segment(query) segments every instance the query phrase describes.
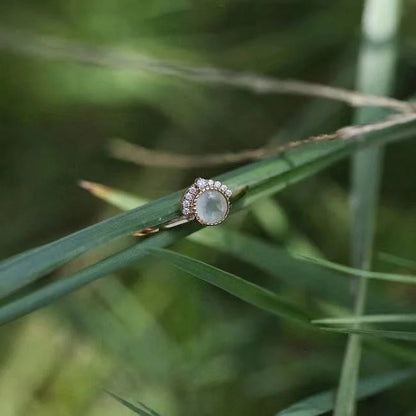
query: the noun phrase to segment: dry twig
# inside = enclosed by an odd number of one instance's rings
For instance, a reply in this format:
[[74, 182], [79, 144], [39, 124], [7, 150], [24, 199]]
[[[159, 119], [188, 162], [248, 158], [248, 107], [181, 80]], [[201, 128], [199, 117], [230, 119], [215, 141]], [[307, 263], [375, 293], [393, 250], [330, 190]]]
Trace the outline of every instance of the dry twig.
[[249, 149], [234, 153], [233, 152], [201, 155], [189, 155], [165, 152], [149, 149], [139, 145], [130, 143], [121, 139], [113, 139], [110, 144], [110, 153], [116, 158], [143, 166], [152, 166], [178, 168], [210, 167], [228, 164], [233, 164], [262, 159], [267, 157], [280, 155], [294, 149], [315, 143], [331, 141], [337, 139], [353, 139], [365, 134], [408, 123], [416, 120], [416, 113], [410, 113], [408, 114], [397, 114], [379, 122], [361, 125], [354, 125], [343, 127], [332, 133], [319, 135], [277, 146], [265, 146], [255, 149]]
[[260, 94], [288, 94], [323, 98], [343, 102], [354, 107], [370, 106], [381, 107], [400, 112], [415, 112], [416, 108], [414, 104], [389, 97], [364, 94], [351, 90], [291, 79], [281, 79], [250, 72], [241, 72], [209, 67], [194, 67], [176, 63], [162, 61], [131, 51], [123, 51], [119, 48], [99, 47], [67, 41], [58, 38], [13, 30], [0, 27], [0, 48], [6, 49], [35, 56], [40, 56], [50, 59], [63, 59], [82, 64], [96, 65], [116, 69], [124, 69], [148, 72], [154, 74], [174, 77], [203, 84], [230, 86], [248, 90]]
[[162, 61], [134, 52], [105, 47], [98, 47], [72, 42], [57, 38], [7, 29], [0, 27], [0, 48], [6, 49], [35, 56], [40, 56], [50, 59], [62, 59], [83, 64], [95, 65], [115, 69], [126, 69], [166, 76], [171, 76], [198, 83], [236, 87], [262, 94], [289, 94], [323, 98], [343, 102], [353, 107], [374, 106], [396, 111], [400, 114], [376, 123], [358, 126], [348, 126], [340, 129], [333, 133], [311, 137], [275, 147], [267, 146], [235, 153], [227, 153], [203, 155], [187, 155], [155, 151], [119, 139], [112, 142], [111, 151], [115, 157], [142, 165], [186, 168], [238, 163], [278, 155], [295, 148], [318, 142], [357, 137], [362, 134], [413, 121], [416, 117], [416, 104], [395, 99], [390, 97], [369, 95], [346, 89], [289, 79], [284, 80], [249, 72], [240, 72], [208, 67], [193, 67], [180, 64]]

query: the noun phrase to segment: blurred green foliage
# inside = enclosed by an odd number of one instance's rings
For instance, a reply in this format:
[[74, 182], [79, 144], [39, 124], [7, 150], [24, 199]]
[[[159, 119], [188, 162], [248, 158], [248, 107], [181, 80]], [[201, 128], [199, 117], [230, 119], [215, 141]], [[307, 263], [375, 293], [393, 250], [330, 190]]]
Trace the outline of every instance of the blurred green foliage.
[[[48, 308], [0, 329], [0, 416], [130, 415], [130, 411], [105, 393], [104, 389], [147, 404], [163, 415], [270, 415], [304, 397], [337, 386], [345, 337], [308, 331], [272, 316], [173, 269], [151, 257], [140, 264], [94, 284]], [[42, 56], [30, 56], [8, 49], [0, 36], [0, 119], [1, 163], [0, 168], [1, 258], [49, 241], [117, 212], [77, 187], [78, 179], [96, 180], [151, 200], [188, 184], [196, 176], [211, 176], [229, 168], [193, 170], [140, 168], [109, 157], [108, 139], [118, 137], [153, 148], [187, 153], [224, 152], [258, 147], [272, 140], [289, 141], [333, 130], [350, 122], [351, 110], [340, 104], [301, 97], [258, 95], [230, 88], [209, 87], [147, 73], [87, 66], [64, 60], [49, 60]], [[201, 66], [213, 66], [352, 87], [359, 43], [362, 1], [237, 1], [57, 1], [3, 0], [0, 5], [0, 29], [51, 36], [87, 44], [131, 50], [163, 60]], [[230, 225], [298, 254], [322, 253], [332, 260], [347, 263], [349, 239], [348, 163], [344, 162], [305, 181], [229, 220]], [[387, 147], [376, 235], [375, 250], [415, 259], [416, 235], [416, 169], [413, 140]], [[179, 243], [177, 248], [237, 275], [268, 286], [306, 307], [315, 306], [316, 296], [307, 285], [291, 284], [271, 278], [268, 272], [189, 240]], [[395, 95], [405, 99], [414, 94], [416, 2], [406, 0], [401, 24]], [[359, 414], [415, 415], [414, 381], [409, 381], [397, 388], [360, 403]], [[395, 354], [395, 346], [375, 346], [370, 340], [365, 346], [362, 367], [363, 376], [410, 365], [415, 354]], [[382, 293], [390, 310], [369, 306], [371, 312], [386, 313], [411, 309], [416, 301], [416, 290], [410, 286], [371, 281], [370, 288]], [[408, 269], [383, 262], [375, 257], [375, 268], [384, 272], [404, 272]], [[64, 269], [68, 273], [95, 258], [83, 258]], [[344, 305], [350, 302], [348, 284], [342, 291]]]

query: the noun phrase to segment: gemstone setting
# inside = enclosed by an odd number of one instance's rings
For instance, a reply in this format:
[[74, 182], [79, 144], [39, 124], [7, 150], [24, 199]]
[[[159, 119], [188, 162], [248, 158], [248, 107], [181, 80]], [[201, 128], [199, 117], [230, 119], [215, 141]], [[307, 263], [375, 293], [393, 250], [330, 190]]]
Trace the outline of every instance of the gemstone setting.
[[229, 204], [226, 196], [217, 190], [208, 189], [200, 193], [200, 195], [196, 198], [195, 203], [195, 214], [197, 219], [201, 224], [206, 225], [215, 225], [221, 223], [226, 217], [228, 213], [229, 209]]
[[230, 206], [230, 198], [232, 195], [232, 191], [224, 184], [219, 181], [215, 181], [211, 179], [197, 178], [194, 183], [185, 193], [182, 199], [182, 212], [188, 219], [196, 219], [201, 225], [217, 225], [224, 221], [229, 212]]

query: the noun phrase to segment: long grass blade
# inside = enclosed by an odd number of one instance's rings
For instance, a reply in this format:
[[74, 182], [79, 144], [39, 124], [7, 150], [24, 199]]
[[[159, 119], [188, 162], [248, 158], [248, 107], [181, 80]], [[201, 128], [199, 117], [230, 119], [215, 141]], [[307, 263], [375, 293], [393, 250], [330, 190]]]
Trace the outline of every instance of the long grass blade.
[[[357, 398], [361, 400], [384, 391], [397, 385], [415, 376], [416, 375], [416, 371], [412, 369], [408, 370], [403, 370], [395, 371], [375, 376], [365, 378], [359, 381], [357, 387]], [[332, 410], [334, 406], [334, 399], [336, 391], [335, 389], [325, 391], [302, 400], [279, 412], [276, 416], [318, 416], [326, 413]]]
[[97, 183], [84, 180], [79, 181], [79, 186], [88, 191], [95, 196], [106, 201], [110, 204], [124, 211], [128, 211], [144, 205], [148, 202], [144, 199], [126, 192], [117, 189], [111, 188], [102, 184]]
[[399, 340], [410, 341], [416, 341], [416, 332], [406, 331], [402, 331], [380, 330], [376, 329], [354, 328], [334, 328], [322, 327], [321, 329], [326, 331], [339, 333], [359, 335], [363, 335], [377, 337], [387, 338]]
[[92, 282], [98, 279], [109, 275], [137, 261], [148, 254], [148, 249], [154, 247], [165, 247], [173, 243], [179, 238], [183, 237], [197, 229], [194, 224], [190, 224], [183, 227], [179, 230], [172, 230], [152, 236], [95, 264], [70, 275], [65, 278], [49, 284], [32, 292], [7, 303], [0, 307], [0, 325], [14, 320], [49, 304], [62, 297], [67, 295]]
[[346, 317], [330, 318], [317, 319], [312, 321], [313, 324], [322, 325], [338, 325], [364, 323], [411, 323], [416, 322], [416, 314], [375, 314], [373, 315], [366, 315]]
[[[91, 226], [53, 242], [3, 261], [0, 265], [0, 297], [4, 297], [89, 250], [131, 233], [138, 229], [156, 225], [173, 218], [179, 214], [179, 204], [182, 192], [178, 192], [154, 201]], [[233, 208], [232, 213], [247, 207], [259, 198], [273, 194], [298, 181], [313, 174], [346, 156], [355, 150], [355, 143], [346, 141], [319, 144], [309, 148], [295, 150], [282, 157], [270, 159], [244, 166], [218, 177], [233, 189], [247, 186], [247, 193]], [[410, 136], [416, 131], [416, 122], [406, 125], [393, 127], [377, 134], [368, 134], [367, 144], [398, 140]]]
[[410, 275], [387, 273], [377, 272], [365, 270], [360, 269], [343, 265], [336, 263], [323, 259], [318, 258], [302, 257], [312, 263], [323, 266], [325, 268], [341, 272], [350, 275], [357, 276], [368, 279], [384, 280], [393, 282], [398, 283], [405, 283], [416, 284], [416, 276]]
[[141, 415], [142, 416], [160, 416], [160, 414], [151, 409], [144, 404], [140, 402], [136, 405], [135, 405], [130, 402], [111, 392], [107, 391], [108, 394], [123, 405], [137, 414]]
[[[308, 258], [292, 255], [277, 246], [263, 241], [256, 237], [222, 227], [207, 227], [198, 232], [187, 236], [190, 240], [209, 247], [232, 255], [242, 261], [252, 265], [272, 276], [291, 285], [295, 285], [309, 291], [320, 297], [325, 297], [339, 303], [344, 299], [343, 295], [348, 289], [348, 281], [337, 279], [338, 275], [316, 266], [330, 266], [335, 265], [334, 270], [345, 272], [368, 274], [372, 273], [332, 263], [322, 259]], [[95, 196], [120, 209], [127, 210], [132, 206], [138, 206], [144, 202], [134, 195], [105, 185], [88, 182], [89, 186], [85, 188]], [[373, 299], [374, 304], [381, 306], [381, 297], [379, 293]], [[306, 259], [311, 261], [302, 261]]]
[[[209, 247], [232, 255], [242, 261], [255, 266], [266, 273], [292, 285], [296, 285], [312, 292], [317, 296], [326, 297], [333, 301], [342, 302], [344, 293], [348, 290], [348, 282], [337, 278], [338, 276], [327, 269], [343, 272], [348, 274], [365, 276], [371, 278], [409, 283], [416, 283], [416, 277], [402, 275], [371, 272], [337, 264], [323, 259], [292, 255], [277, 246], [263, 241], [256, 237], [222, 227], [213, 228], [208, 227], [188, 236], [190, 240]], [[105, 185], [88, 182], [88, 186], [82, 186], [95, 196], [120, 209], [127, 210], [134, 206], [140, 206], [144, 201], [134, 195]]]
[[[365, 0], [362, 28], [364, 42], [361, 48], [358, 69], [358, 90], [367, 93], [386, 93], [390, 90], [394, 75], [395, 49], [393, 42], [399, 21], [399, 0]], [[351, 255], [353, 267], [366, 270], [370, 269], [374, 231], [375, 215], [378, 199], [378, 192], [382, 166], [382, 146], [374, 146], [359, 150], [354, 156], [352, 162], [352, 212], [353, 218], [351, 240]], [[355, 400], [361, 355], [361, 343], [360, 338], [356, 333], [349, 336], [343, 361], [336, 401], [334, 416], [353, 416], [355, 412]], [[354, 304], [354, 314], [358, 316], [363, 314], [365, 308], [368, 279], [358, 276]], [[369, 109], [358, 109], [355, 115], [355, 121], [359, 123], [367, 123], [380, 117], [380, 111]], [[374, 72], [378, 74], [377, 83], [374, 82]], [[382, 43], [383, 46], [375, 46], [375, 42]]]
[[211, 284], [220, 288], [238, 298], [259, 308], [285, 318], [300, 322], [305, 323], [307, 318], [307, 314], [299, 308], [283, 298], [266, 289], [232, 274], [200, 261], [178, 253], [167, 250], [155, 248], [151, 250], [152, 254], [167, 261], [179, 269]]
[[408, 259], [403, 258], [398, 256], [387, 253], [380, 253], [379, 256], [380, 259], [389, 263], [396, 265], [400, 267], [404, 267], [409, 269], [416, 270], [416, 261]]

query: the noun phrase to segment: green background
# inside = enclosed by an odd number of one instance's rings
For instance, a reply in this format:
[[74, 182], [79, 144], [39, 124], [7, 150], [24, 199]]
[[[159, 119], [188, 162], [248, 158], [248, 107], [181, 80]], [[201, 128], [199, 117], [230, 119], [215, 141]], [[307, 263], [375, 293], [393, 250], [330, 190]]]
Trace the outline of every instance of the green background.
[[[109, 142], [116, 137], [154, 149], [191, 154], [219, 153], [259, 147], [272, 141], [282, 143], [326, 132], [351, 123], [352, 110], [344, 105], [323, 100], [274, 94], [263, 95], [225, 86], [208, 86], [145, 72], [84, 65], [65, 59], [48, 59], [38, 51], [29, 56], [10, 44], [9, 36], [43, 35], [93, 46], [110, 47], [184, 65], [225, 68], [237, 71], [253, 71], [282, 78], [292, 78], [353, 88], [360, 40], [362, 1], [114, 1], [2, 1], [0, 5], [0, 209], [1, 221], [0, 256], [4, 258], [72, 232], [118, 212], [76, 186], [80, 179], [97, 181], [152, 200], [188, 185], [197, 176], [211, 177], [232, 167], [189, 169], [141, 167], [110, 157]], [[0, 416], [43, 415], [127, 415], [132, 413], [106, 394], [105, 389], [146, 403], [163, 415], [270, 415], [307, 395], [337, 386], [346, 337], [308, 331], [271, 316], [149, 257], [135, 266], [91, 285], [52, 306], [0, 329]], [[349, 255], [349, 162], [344, 161], [229, 220], [231, 226], [303, 255], [322, 254], [332, 260], [347, 264]], [[410, 140], [391, 145], [386, 151], [374, 252], [386, 252], [414, 259], [416, 243], [416, 171], [414, 142]], [[251, 266], [189, 241], [178, 244], [177, 248], [235, 274], [266, 285], [307, 307], [315, 297], [305, 288], [283, 284]], [[403, 1], [403, 15], [397, 47], [398, 57], [394, 96], [406, 99], [414, 94], [416, 83], [416, 2]], [[416, 415], [415, 383], [411, 381], [360, 404], [359, 414]], [[362, 375], [411, 365], [407, 362], [370, 348], [363, 350]], [[413, 306], [416, 302], [416, 290], [410, 286], [376, 283], [391, 301], [391, 311], [403, 304]], [[405, 271], [382, 262], [376, 255], [374, 263], [376, 270]], [[62, 270], [66, 273], [95, 259], [85, 257]], [[343, 304], [351, 304], [351, 292], [344, 293]], [[47, 278], [60, 278], [58, 272]]]

